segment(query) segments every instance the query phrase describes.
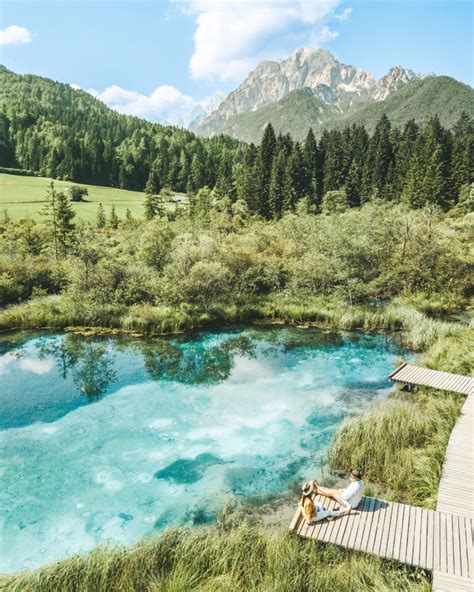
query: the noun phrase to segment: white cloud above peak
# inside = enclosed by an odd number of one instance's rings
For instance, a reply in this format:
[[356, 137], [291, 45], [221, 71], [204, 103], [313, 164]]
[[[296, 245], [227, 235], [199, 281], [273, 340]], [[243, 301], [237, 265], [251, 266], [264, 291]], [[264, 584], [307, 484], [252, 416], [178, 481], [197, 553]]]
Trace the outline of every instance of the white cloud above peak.
[[7, 45], [26, 44], [31, 42], [33, 38], [32, 34], [26, 27], [15, 25], [11, 25], [0, 30], [0, 45]]
[[[170, 85], [162, 85], [156, 88], [149, 96], [130, 90], [125, 89], [117, 85], [113, 85], [103, 90], [87, 89], [88, 92], [111, 108], [123, 114], [131, 115], [166, 124], [186, 127], [195, 116], [208, 112], [216, 107], [216, 102], [220, 102], [224, 97], [223, 93], [218, 93], [201, 101], [196, 101], [192, 96], [183, 94], [179, 89]], [[75, 89], [82, 89], [77, 83], [69, 85]]]
[[[196, 29], [194, 37], [194, 51], [189, 64], [191, 74], [194, 79], [218, 78], [222, 80], [236, 80], [246, 75], [266, 53], [266, 48], [277, 38], [293, 35], [292, 28], [296, 25], [307, 31], [308, 36], [315, 36], [314, 27], [318, 25], [340, 5], [341, 0], [222, 0], [218, 1], [192, 0], [186, 2], [174, 1], [187, 14], [196, 14]], [[323, 43], [337, 36], [324, 26], [321, 32]]]

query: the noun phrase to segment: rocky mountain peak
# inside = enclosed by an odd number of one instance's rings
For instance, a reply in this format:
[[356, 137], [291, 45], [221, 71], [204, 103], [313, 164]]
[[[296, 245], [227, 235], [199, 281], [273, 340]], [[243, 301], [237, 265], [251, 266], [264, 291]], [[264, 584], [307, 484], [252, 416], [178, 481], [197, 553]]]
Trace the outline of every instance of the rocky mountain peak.
[[242, 113], [253, 111], [265, 105], [276, 103], [292, 92], [307, 88], [311, 89], [314, 96], [323, 102], [330, 105], [350, 104], [363, 101], [383, 100], [393, 91], [398, 89], [404, 84], [418, 77], [415, 73], [400, 66], [396, 66], [377, 82], [370, 74], [354, 66], [340, 63], [329, 50], [298, 47], [285, 59], [280, 62], [266, 60], [259, 63], [238, 88], [229, 94], [212, 113], [193, 129], [204, 134], [210, 134], [229, 118]]
[[397, 65], [389, 70], [389, 72], [378, 81], [376, 89], [373, 96], [374, 100], [383, 100], [392, 92], [400, 88], [409, 82], [421, 78], [413, 70], [406, 69], [399, 65]]

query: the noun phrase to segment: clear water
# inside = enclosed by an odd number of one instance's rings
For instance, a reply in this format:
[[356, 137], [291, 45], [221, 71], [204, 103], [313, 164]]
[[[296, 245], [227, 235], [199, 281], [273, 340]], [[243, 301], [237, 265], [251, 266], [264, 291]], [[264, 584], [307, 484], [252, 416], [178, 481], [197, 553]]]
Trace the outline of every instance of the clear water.
[[387, 376], [395, 366], [399, 352], [394, 341], [380, 335], [334, 335], [315, 330], [242, 328], [224, 332], [206, 332], [177, 339], [134, 340], [121, 338], [93, 339], [68, 334], [46, 335], [19, 334], [0, 340], [0, 571], [11, 572], [90, 549], [103, 542], [127, 544], [172, 524], [197, 524], [209, 522], [228, 497], [244, 499], [282, 494], [296, 481], [319, 475], [329, 440], [345, 416], [361, 412], [379, 398], [387, 397], [390, 386]]

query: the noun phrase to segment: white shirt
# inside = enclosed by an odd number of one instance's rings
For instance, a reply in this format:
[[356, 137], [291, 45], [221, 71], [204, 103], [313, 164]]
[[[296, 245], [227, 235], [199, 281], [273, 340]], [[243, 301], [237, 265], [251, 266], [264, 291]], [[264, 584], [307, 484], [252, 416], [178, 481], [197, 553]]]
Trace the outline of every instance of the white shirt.
[[356, 508], [360, 502], [362, 498], [363, 494], [364, 484], [363, 480], [358, 480], [350, 483], [349, 486], [344, 489], [341, 496], [342, 501], [351, 506], [351, 508]]

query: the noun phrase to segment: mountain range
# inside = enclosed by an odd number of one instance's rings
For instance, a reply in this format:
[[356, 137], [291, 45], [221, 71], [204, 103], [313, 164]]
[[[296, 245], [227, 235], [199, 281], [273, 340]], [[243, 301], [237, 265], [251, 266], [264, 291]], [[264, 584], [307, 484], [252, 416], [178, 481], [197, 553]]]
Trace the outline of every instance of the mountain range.
[[339, 62], [329, 51], [304, 48], [298, 48], [283, 62], [263, 61], [252, 71], [238, 88], [233, 91], [205, 118], [200, 117], [190, 124], [190, 129], [200, 135], [209, 136], [224, 133], [245, 141], [259, 142], [266, 124], [271, 123], [279, 133], [289, 132], [297, 139], [302, 139], [311, 126], [317, 135], [325, 127], [338, 127], [353, 123], [363, 123], [370, 131], [382, 113], [386, 113], [394, 125], [400, 125], [412, 118], [421, 124], [436, 113], [444, 125], [451, 127], [463, 110], [474, 115], [474, 92], [472, 88], [446, 76], [423, 76], [397, 65], [377, 81], [370, 74], [356, 67]]

